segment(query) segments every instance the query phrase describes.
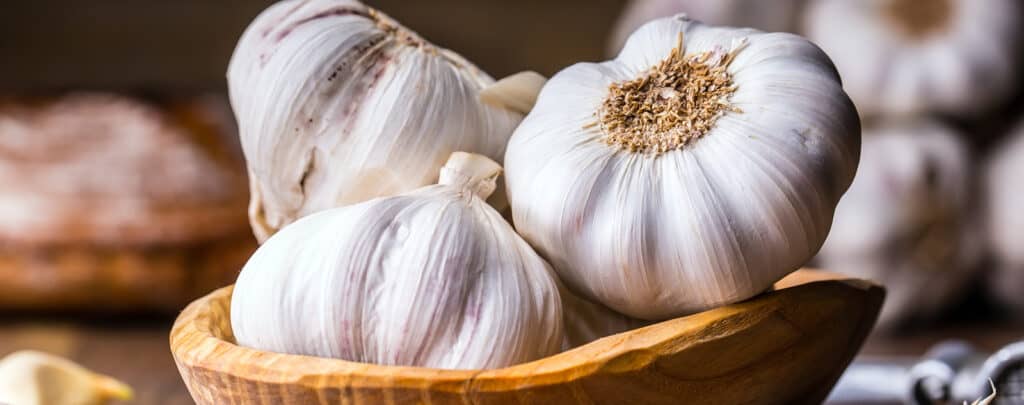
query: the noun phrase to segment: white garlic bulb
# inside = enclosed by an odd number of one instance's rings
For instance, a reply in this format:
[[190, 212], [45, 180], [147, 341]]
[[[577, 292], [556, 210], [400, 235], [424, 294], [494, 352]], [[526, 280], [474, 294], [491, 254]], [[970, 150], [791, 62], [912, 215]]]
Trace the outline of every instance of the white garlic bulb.
[[1015, 309], [1018, 315], [1024, 315], [1024, 186], [1024, 131], [1024, 123], [1012, 130], [1012, 135], [1005, 145], [1001, 145], [986, 164], [985, 183], [987, 213], [986, 228], [995, 262], [994, 268], [988, 279], [988, 287], [995, 297]]
[[434, 46], [385, 15], [354, 0], [286, 0], [271, 6], [248, 27], [235, 50], [228, 71], [228, 84], [252, 183], [251, 222], [260, 241], [297, 218], [318, 211], [412, 190], [436, 181], [437, 171], [453, 151], [475, 152], [498, 160], [503, 154], [508, 138], [521, 119], [522, 113], [480, 102], [478, 95], [494, 81], [458, 54]]
[[843, 78], [846, 89], [864, 116], [888, 115], [909, 115], [933, 111], [960, 116], [975, 115], [1003, 99], [1014, 88], [1016, 54], [1021, 22], [1016, 0], [815, 0], [808, 7], [805, 24], [806, 35], [822, 47], [832, 58]]
[[832, 230], [817, 259], [823, 268], [880, 282], [887, 287], [887, 297], [878, 322], [880, 329], [891, 329], [912, 318], [926, 318], [934, 314], [965, 288], [979, 255], [977, 228], [970, 217], [970, 167], [968, 149], [955, 131], [936, 122], [892, 122], [865, 129], [860, 168], [852, 186], [839, 204]]
[[257, 250], [240, 274], [232, 297], [231, 324], [239, 345], [276, 352], [336, 358], [369, 363], [455, 369], [495, 368], [533, 360], [556, 353], [563, 343], [562, 311], [557, 281], [547, 264], [521, 239], [499, 213], [483, 201], [493, 190], [501, 167], [484, 156], [456, 153], [441, 171], [439, 185], [425, 187], [400, 196], [380, 198], [307, 216], [282, 229]]
[[679, 16], [652, 21], [633, 34], [616, 60], [600, 63], [579, 63], [560, 72], [546, 83], [533, 109], [513, 135], [506, 154], [506, 181], [516, 229], [549, 261], [571, 290], [633, 318], [660, 320], [746, 299], [771, 287], [772, 283], [801, 266], [815, 254], [828, 233], [834, 208], [855, 174], [861, 134], [857, 114], [828, 58], [817, 47], [795, 35], [708, 26]]
[[645, 23], [654, 19], [672, 16], [684, 12], [691, 18], [711, 24], [738, 27], [749, 27], [770, 32], [794, 32], [799, 24], [800, 13], [806, 0], [633, 0], [627, 3], [612, 32], [609, 48], [612, 53], [617, 53], [631, 33]]

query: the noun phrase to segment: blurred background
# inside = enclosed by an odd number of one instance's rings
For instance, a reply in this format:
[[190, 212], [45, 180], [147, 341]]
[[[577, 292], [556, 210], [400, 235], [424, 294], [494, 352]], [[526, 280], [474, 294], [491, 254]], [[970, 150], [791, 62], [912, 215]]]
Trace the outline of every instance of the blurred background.
[[[191, 404], [168, 351], [167, 336], [176, 313], [192, 299], [231, 282], [255, 245], [245, 218], [247, 186], [223, 79], [231, 53], [245, 26], [272, 0], [107, 0], [0, 2], [0, 227], [0, 355], [31, 348], [61, 355], [133, 385], [139, 404]], [[809, 37], [831, 56], [862, 116], [865, 140], [859, 176], [839, 208], [830, 238], [812, 265], [880, 281], [890, 290], [881, 320], [863, 352], [867, 355], [919, 357], [936, 342], [961, 338], [986, 352], [1024, 338], [1024, 91], [1021, 59], [1024, 13], [1016, 0], [569, 0], [557, 1], [441, 0], [429, 1], [369, 0], [365, 3], [382, 10], [433, 42], [456, 51], [495, 77], [530, 69], [548, 76], [577, 61], [600, 61], [615, 53], [626, 35], [646, 20], [683, 12], [708, 22], [798, 33]]]

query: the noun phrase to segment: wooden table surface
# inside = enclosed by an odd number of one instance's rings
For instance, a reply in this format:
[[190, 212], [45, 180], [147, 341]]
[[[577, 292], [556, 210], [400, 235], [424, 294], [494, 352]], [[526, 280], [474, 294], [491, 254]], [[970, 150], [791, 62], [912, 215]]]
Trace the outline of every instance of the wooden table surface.
[[[111, 375], [131, 385], [136, 393], [136, 399], [127, 403], [153, 405], [177, 405], [193, 403], [179, 376], [168, 349], [168, 335], [173, 319], [169, 318], [153, 320], [95, 319], [87, 321], [38, 317], [34, 318], [21, 317], [14, 319], [0, 317], [0, 356], [21, 349], [36, 349], [68, 357], [96, 371]], [[986, 350], [992, 350], [1012, 341], [1024, 339], [1024, 325], [1009, 326], [983, 325], [940, 326], [926, 332], [905, 334], [899, 337], [872, 337], [861, 353], [872, 355], [903, 355], [918, 356], [934, 343], [949, 338], [963, 338]]]

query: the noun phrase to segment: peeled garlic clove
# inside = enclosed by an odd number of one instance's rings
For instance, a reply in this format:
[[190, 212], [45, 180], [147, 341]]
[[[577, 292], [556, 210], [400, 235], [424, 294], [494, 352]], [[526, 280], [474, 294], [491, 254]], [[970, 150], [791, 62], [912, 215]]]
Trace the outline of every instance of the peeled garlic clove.
[[833, 59], [843, 79], [845, 87], [864, 116], [889, 115], [909, 115], [935, 111], [960, 116], [976, 115], [1005, 98], [1015, 87], [1018, 43], [1021, 25], [1018, 0], [872, 0], [860, 1], [838, 0], [815, 0], [810, 3], [805, 18], [805, 30], [808, 37], [823, 48]]
[[1024, 187], [1021, 187], [1024, 174], [1024, 122], [1013, 130], [1011, 136], [1006, 142], [995, 149], [996, 151], [986, 164], [985, 174], [986, 228], [995, 261], [995, 267], [989, 276], [988, 282], [989, 290], [1000, 301], [1008, 305], [1020, 316], [1024, 316]]
[[546, 262], [537, 255], [484, 199], [492, 192], [501, 169], [498, 164], [480, 155], [455, 153], [440, 173], [440, 184], [422, 188], [400, 196], [376, 199], [311, 215], [280, 230], [255, 253], [240, 274], [232, 297], [231, 324], [239, 345], [276, 352], [336, 358], [369, 363], [456, 369], [497, 368], [556, 354], [563, 342], [562, 307], [555, 277]]
[[129, 400], [132, 396], [132, 389], [124, 384], [111, 378], [93, 373], [68, 360], [44, 353], [31, 351], [21, 351], [9, 355], [0, 360], [0, 403], [15, 405], [103, 405], [115, 400]]
[[670, 17], [683, 12], [691, 18], [711, 24], [738, 27], [749, 27], [770, 32], [795, 32], [805, 0], [678, 0], [630, 0], [627, 4], [622, 14], [616, 22], [609, 43], [610, 54], [614, 54], [623, 46], [630, 34], [645, 23], [658, 18]]
[[616, 59], [598, 64], [580, 63], [563, 70], [546, 82], [535, 107], [512, 136], [506, 157], [507, 186], [516, 228], [551, 264], [572, 291], [626, 315], [647, 320], [661, 320], [743, 300], [770, 288], [773, 282], [806, 263], [826, 237], [836, 203], [850, 184], [857, 166], [860, 138], [859, 119], [827, 57], [816, 47], [798, 36], [709, 26], [680, 17], [657, 20], [637, 30]]
[[925, 121], [889, 122], [865, 129], [860, 168], [853, 184], [838, 206], [831, 232], [818, 257], [821, 266], [830, 270], [877, 281], [886, 286], [887, 296], [878, 323], [879, 329], [891, 329], [912, 318], [925, 318], [933, 315], [966, 288], [980, 253], [978, 229], [970, 215], [970, 161], [967, 147], [954, 130], [937, 122]]
[[452, 152], [459, 150], [480, 153], [498, 160], [503, 154], [508, 138], [521, 119], [522, 113], [484, 103], [478, 99], [481, 91], [495, 82], [465, 59], [452, 52], [436, 47], [385, 15], [354, 0], [290, 0], [276, 3], [254, 20], [240, 40], [227, 71], [230, 96], [239, 125], [242, 146], [254, 184], [252, 223], [261, 239], [298, 218], [317, 211], [408, 191], [435, 182], [437, 171]]

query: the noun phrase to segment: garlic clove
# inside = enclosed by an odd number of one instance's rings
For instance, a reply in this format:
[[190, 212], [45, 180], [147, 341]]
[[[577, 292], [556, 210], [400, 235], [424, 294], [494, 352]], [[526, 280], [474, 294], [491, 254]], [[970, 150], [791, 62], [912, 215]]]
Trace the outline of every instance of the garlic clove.
[[115, 379], [93, 373], [68, 360], [44, 353], [32, 351], [22, 351], [11, 354], [0, 360], [0, 403], [8, 403], [14, 405], [101, 405], [117, 400], [125, 401], [131, 399], [133, 395], [131, 388]]
[[544, 76], [532, 71], [524, 71], [504, 78], [480, 91], [480, 99], [485, 103], [498, 107], [511, 109], [525, 115], [532, 109], [536, 102], [537, 96], [547, 80]]

